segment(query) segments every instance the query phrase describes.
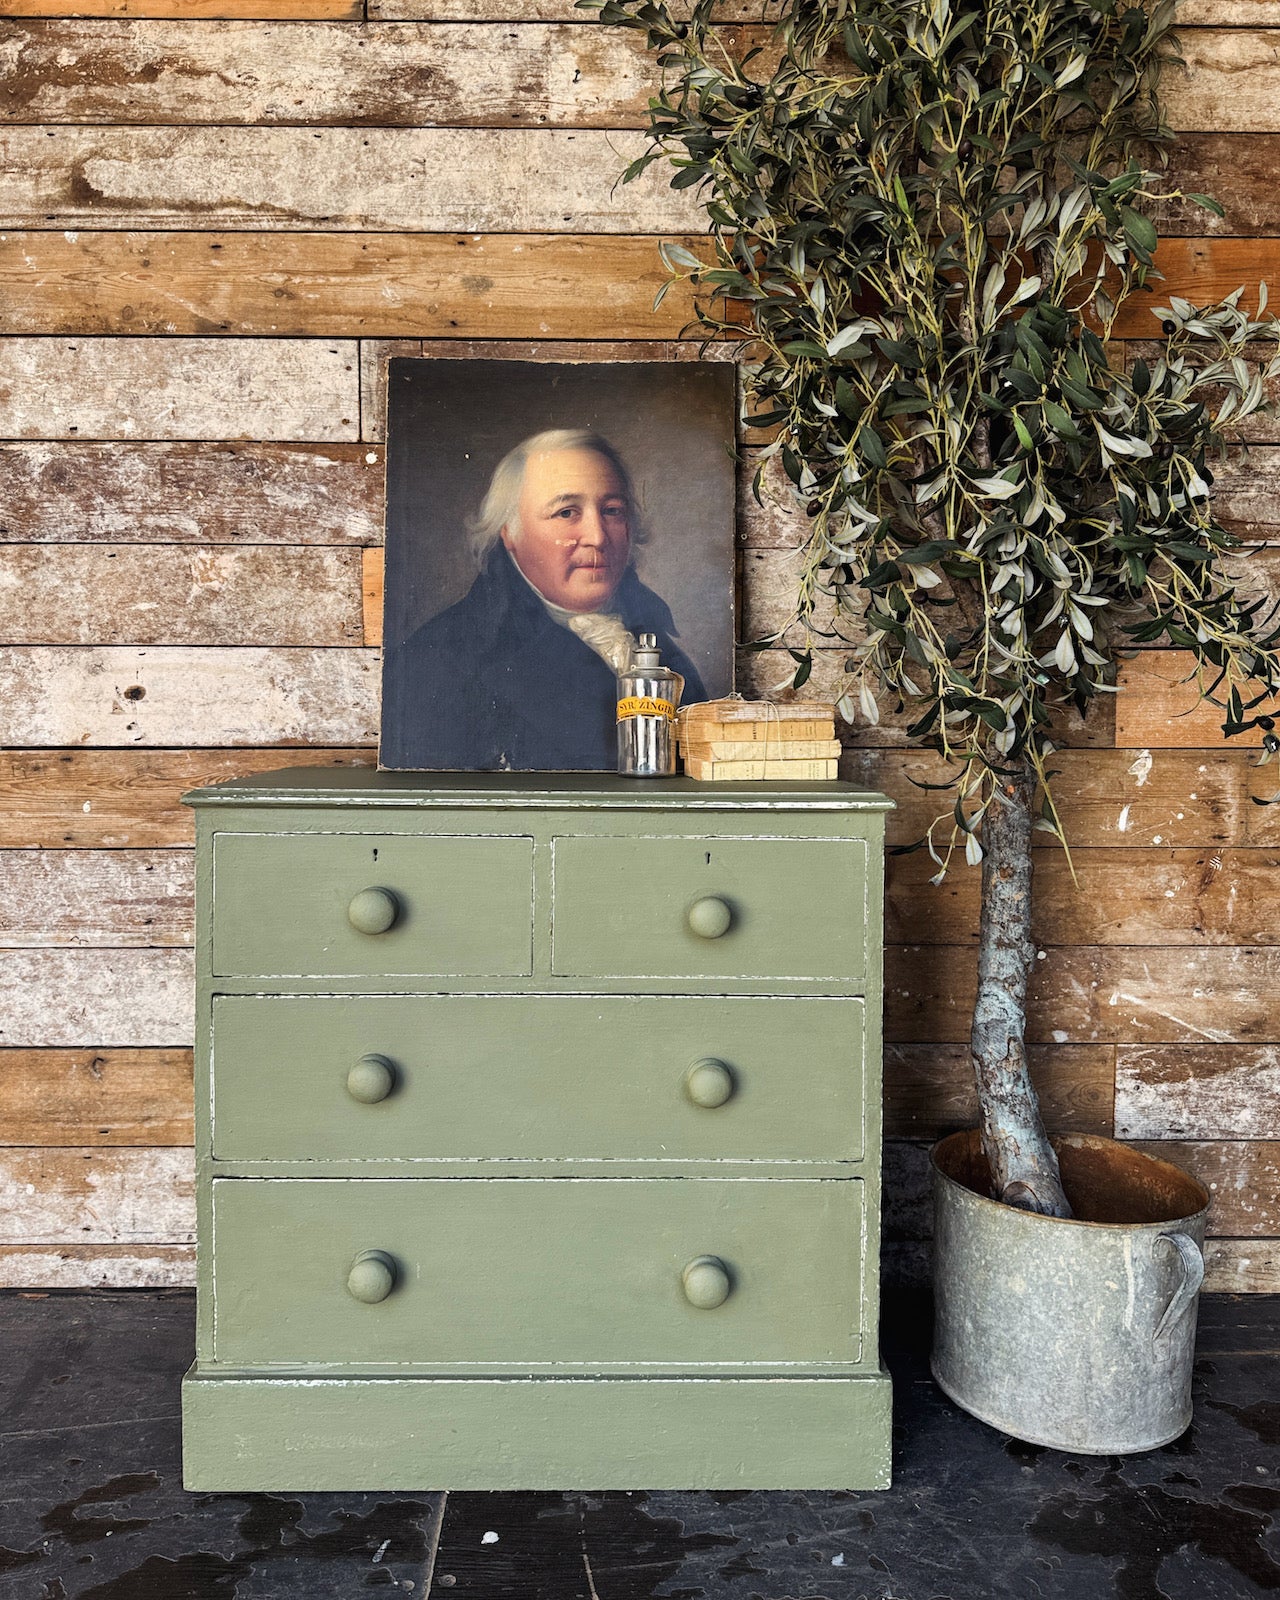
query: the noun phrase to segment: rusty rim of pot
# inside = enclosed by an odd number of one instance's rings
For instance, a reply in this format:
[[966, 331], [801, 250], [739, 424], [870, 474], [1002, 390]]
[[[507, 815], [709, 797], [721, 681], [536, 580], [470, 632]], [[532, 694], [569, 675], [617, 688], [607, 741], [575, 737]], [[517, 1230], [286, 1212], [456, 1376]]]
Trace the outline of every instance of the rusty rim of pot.
[[941, 1139], [930, 1152], [931, 1163], [937, 1176], [968, 1194], [1012, 1214], [1028, 1217], [1035, 1222], [1094, 1227], [1165, 1227], [1197, 1221], [1210, 1207], [1210, 1194], [1199, 1181], [1174, 1164], [1102, 1136], [1083, 1134], [1067, 1135], [1050, 1140], [1059, 1158], [1064, 1189], [1075, 1216], [1071, 1218], [1054, 1218], [1004, 1205], [992, 1196], [990, 1174], [978, 1129], [965, 1129]]

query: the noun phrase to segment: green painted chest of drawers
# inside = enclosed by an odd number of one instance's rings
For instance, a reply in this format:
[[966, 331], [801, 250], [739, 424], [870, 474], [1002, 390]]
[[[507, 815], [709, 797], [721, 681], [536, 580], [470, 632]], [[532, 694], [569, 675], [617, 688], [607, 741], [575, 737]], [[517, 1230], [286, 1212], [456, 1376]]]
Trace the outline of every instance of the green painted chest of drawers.
[[888, 1483], [890, 1388], [877, 1356], [883, 799], [842, 785], [645, 783], [600, 776], [430, 775], [295, 768], [192, 792], [198, 847], [197, 1131], [199, 1272], [197, 1357], [183, 1388], [185, 1484], [201, 1491], [501, 1488], [873, 1488]]

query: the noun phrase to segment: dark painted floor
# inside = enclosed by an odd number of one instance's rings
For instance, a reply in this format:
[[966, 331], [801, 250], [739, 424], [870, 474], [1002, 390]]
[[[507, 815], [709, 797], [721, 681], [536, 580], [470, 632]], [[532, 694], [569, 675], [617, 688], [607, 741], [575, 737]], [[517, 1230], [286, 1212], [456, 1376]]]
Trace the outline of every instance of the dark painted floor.
[[449, 1600], [1031, 1600], [1212, 1600], [1280, 1593], [1280, 1300], [1214, 1298], [1202, 1304], [1195, 1424], [1179, 1442], [1145, 1456], [1094, 1460], [1016, 1444], [955, 1410], [927, 1377], [928, 1305], [917, 1297], [890, 1301], [883, 1342], [896, 1382], [895, 1488], [885, 1493], [414, 1494], [186, 1495], [179, 1485], [179, 1378], [191, 1358], [193, 1301], [187, 1293], [22, 1294], [0, 1293], [0, 1598], [15, 1600], [343, 1600], [370, 1592]]

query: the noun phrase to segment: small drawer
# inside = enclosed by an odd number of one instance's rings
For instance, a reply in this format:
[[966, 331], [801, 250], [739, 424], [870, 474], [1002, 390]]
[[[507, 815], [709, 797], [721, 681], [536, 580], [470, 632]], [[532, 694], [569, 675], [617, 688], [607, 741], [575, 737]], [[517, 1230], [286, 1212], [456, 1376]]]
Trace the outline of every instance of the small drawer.
[[706, 979], [731, 978], [859, 983], [865, 974], [866, 845], [864, 840], [566, 837], [554, 841], [553, 971], [563, 976]]
[[726, 1160], [857, 1160], [863, 1155], [864, 1004], [855, 997], [600, 997], [540, 996], [224, 996], [214, 1000], [212, 1062], [214, 1154], [228, 1160], [622, 1159], [663, 1161]]
[[532, 840], [523, 837], [308, 834], [280, 835], [220, 833], [214, 842], [213, 972], [219, 976], [524, 976], [532, 971]]
[[457, 1368], [679, 1366], [856, 1362], [860, 1355], [862, 1196], [859, 1180], [452, 1179], [350, 1180], [223, 1179], [213, 1183], [215, 1360], [224, 1365]]

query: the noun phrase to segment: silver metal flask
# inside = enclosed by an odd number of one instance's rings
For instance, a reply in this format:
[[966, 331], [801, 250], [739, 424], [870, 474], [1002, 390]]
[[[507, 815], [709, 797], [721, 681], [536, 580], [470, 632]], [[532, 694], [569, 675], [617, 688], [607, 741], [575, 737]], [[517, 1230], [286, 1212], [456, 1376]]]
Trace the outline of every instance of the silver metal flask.
[[617, 732], [618, 772], [623, 775], [641, 777], [671, 776], [675, 771], [674, 717], [684, 686], [683, 676], [661, 665], [655, 634], [641, 634], [629, 667], [617, 676]]

